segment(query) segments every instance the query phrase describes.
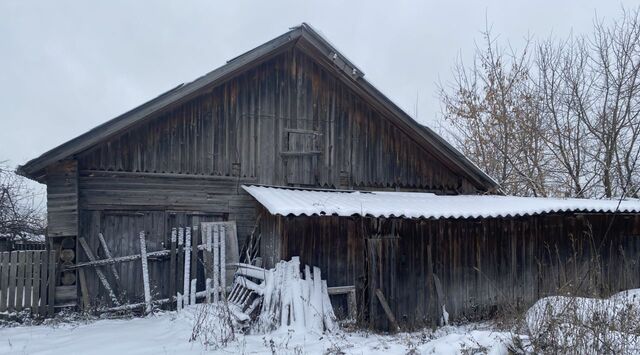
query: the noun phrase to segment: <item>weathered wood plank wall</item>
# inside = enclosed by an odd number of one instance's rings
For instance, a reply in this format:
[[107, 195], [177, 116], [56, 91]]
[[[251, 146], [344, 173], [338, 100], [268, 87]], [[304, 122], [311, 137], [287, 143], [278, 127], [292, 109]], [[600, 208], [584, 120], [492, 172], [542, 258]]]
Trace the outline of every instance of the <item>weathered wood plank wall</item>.
[[80, 170], [97, 170], [227, 176], [256, 178], [259, 183], [282, 185], [287, 183], [318, 186], [349, 187], [401, 187], [449, 193], [475, 191], [471, 184], [408, 136], [389, 119], [383, 116], [326, 68], [298, 49], [294, 48], [175, 108], [99, 145], [79, 157]]
[[78, 232], [78, 193], [77, 162], [73, 160], [67, 160], [47, 168], [47, 175], [46, 179], [47, 187], [47, 213], [48, 225], [47, 232], [49, 237], [68, 236], [76, 236]]
[[[76, 172], [77, 198], [80, 210], [80, 232], [94, 253], [102, 256], [97, 233], [103, 233], [112, 254], [120, 256], [139, 253], [138, 233], [143, 229], [147, 234], [147, 247], [151, 252], [167, 245], [170, 228], [192, 224], [195, 217], [204, 221], [233, 220], [237, 223], [240, 248], [256, 223], [255, 202], [239, 186], [244, 183], [341, 187], [352, 188], [421, 190], [443, 193], [476, 192], [476, 187], [429, 152], [345, 84], [331, 68], [317, 62], [298, 48], [293, 48], [242, 73], [217, 87], [208, 88], [193, 98], [139, 124], [78, 155]], [[123, 284], [120, 291], [132, 302], [140, 301], [143, 294], [139, 265], [131, 263], [119, 266]], [[97, 278], [89, 276], [87, 284], [91, 295], [107, 296]], [[151, 278], [162, 278], [167, 265], [150, 261]], [[265, 244], [262, 256], [274, 263], [277, 258], [274, 247]], [[87, 261], [85, 253], [80, 251], [78, 261]], [[155, 290], [164, 296], [168, 290]]]
[[380, 287], [399, 322], [409, 328], [436, 323], [432, 271], [442, 282], [446, 308], [452, 319], [483, 319], [495, 313], [502, 306], [525, 307], [541, 297], [566, 291], [585, 295], [606, 294], [640, 286], [640, 216], [614, 216], [601, 214], [579, 215], [562, 214], [511, 218], [422, 220], [324, 217], [285, 217], [263, 216], [264, 223], [277, 226], [275, 233], [282, 237], [281, 254], [284, 259], [299, 254], [303, 263], [320, 266], [330, 286], [357, 285], [359, 308], [376, 328], [389, 327], [383, 310], [372, 297], [374, 290]]

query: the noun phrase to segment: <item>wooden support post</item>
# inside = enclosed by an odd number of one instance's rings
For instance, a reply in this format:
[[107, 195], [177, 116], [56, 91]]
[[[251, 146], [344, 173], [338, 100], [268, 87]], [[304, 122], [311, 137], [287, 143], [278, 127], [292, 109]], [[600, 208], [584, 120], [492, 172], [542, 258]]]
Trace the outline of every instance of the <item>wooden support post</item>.
[[214, 230], [213, 231], [213, 270], [212, 274], [213, 278], [213, 291], [214, 293], [213, 298], [213, 302], [218, 302], [219, 292], [219, 283], [220, 277], [219, 272], [220, 268], [219, 263], [220, 262], [219, 257], [219, 247], [220, 231], [219, 225], [213, 225]]
[[397, 322], [395, 317], [392, 312], [388, 304], [384, 295], [380, 289], [376, 289], [375, 293], [382, 306], [389, 321], [394, 331], [399, 331], [400, 329]]
[[40, 291], [39, 308], [39, 312], [40, 316], [44, 317], [47, 312], [47, 301], [48, 289], [47, 287], [49, 278], [48, 273], [49, 268], [48, 259], [48, 252], [45, 251], [40, 254], [41, 262], [41, 270]]
[[[121, 305], [120, 304], [111, 286], [107, 280], [103, 272], [97, 266], [95, 269], [97, 275], [102, 284], [107, 291], [110, 297], [112, 302], [117, 306]], [[96, 261], [95, 257], [84, 237], [79, 237], [78, 239], [85, 253], [90, 261]]]
[[197, 279], [192, 279], [191, 282], [191, 290], [189, 303], [192, 305], [195, 305], [196, 303], [196, 293], [197, 295], [196, 289]]
[[[199, 238], [200, 240], [199, 233], [199, 227], [194, 225], [191, 231], [191, 244], [192, 246], [191, 257], [190, 280], [197, 279], [198, 263], [198, 247], [197, 249]], [[197, 290], [195, 288], [190, 292], [196, 292]]]
[[49, 253], [49, 263], [48, 270], [49, 268], [48, 287], [48, 296], [47, 298], [48, 302], [47, 313], [50, 317], [54, 315], [55, 299], [55, 291], [57, 271], [56, 268], [56, 252], [52, 250]]
[[144, 297], [146, 306], [145, 311], [147, 314], [152, 312], [149, 275], [147, 255], [146, 247], [145, 232], [141, 231], [139, 235], [140, 241], [140, 245], [142, 265], [143, 280], [144, 292]]
[[225, 226], [220, 226], [221, 234], [219, 241], [219, 246], [220, 278], [220, 293], [223, 299], [225, 298], [226, 290], [226, 256], [225, 252], [226, 244], [226, 235], [227, 230]]
[[[184, 291], [183, 283], [184, 269], [184, 258], [185, 254], [184, 247], [184, 230], [181, 226], [178, 230], [178, 248], [176, 272], [176, 288], [178, 289], [182, 288], [183, 293]], [[180, 307], [181, 308], [185, 305], [181, 304]], [[184, 300], [181, 296], [180, 301]]]
[[189, 287], [190, 289], [190, 275], [191, 253], [191, 236], [190, 229], [188, 226], [186, 229], [185, 241], [184, 256], [184, 268], [183, 283], [184, 281], [183, 288], [183, 300], [186, 306], [189, 304], [190, 294]]
[[177, 233], [176, 228], [172, 228], [171, 233], [171, 240], [170, 238], [171, 246], [170, 264], [169, 281], [169, 294], [171, 298], [176, 292], [176, 261]]
[[87, 283], [84, 269], [79, 269], [78, 274], [79, 272], [79, 278], [81, 294], [82, 304], [82, 308], [84, 311], [88, 311], [90, 307], [89, 294], [88, 295]]
[[206, 301], [207, 303], [211, 303], [211, 291], [212, 263], [212, 229], [211, 225], [206, 225], [202, 231], [204, 240], [202, 242], [206, 245], [204, 254], [205, 268], [205, 279]]

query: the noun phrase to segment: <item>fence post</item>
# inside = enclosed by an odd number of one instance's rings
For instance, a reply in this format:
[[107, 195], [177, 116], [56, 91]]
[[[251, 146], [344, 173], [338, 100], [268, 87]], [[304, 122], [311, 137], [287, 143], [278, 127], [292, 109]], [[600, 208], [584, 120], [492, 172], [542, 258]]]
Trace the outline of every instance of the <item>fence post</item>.
[[144, 293], [145, 303], [146, 307], [145, 311], [147, 314], [152, 312], [151, 302], [150, 285], [148, 266], [145, 236], [145, 232], [141, 231], [139, 235], [140, 241], [140, 245], [142, 266]]
[[49, 276], [48, 281], [49, 285], [48, 290], [48, 315], [52, 317], [54, 313], [55, 299], [55, 295], [56, 273], [56, 252], [53, 250], [49, 252]]

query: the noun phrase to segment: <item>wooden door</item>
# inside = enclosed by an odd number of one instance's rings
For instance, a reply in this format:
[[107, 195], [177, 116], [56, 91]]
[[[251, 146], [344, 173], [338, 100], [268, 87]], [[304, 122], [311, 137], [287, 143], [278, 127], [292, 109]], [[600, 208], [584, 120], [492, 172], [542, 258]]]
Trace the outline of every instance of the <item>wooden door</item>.
[[[96, 232], [83, 235], [96, 259], [106, 259], [107, 255], [98, 237], [97, 232], [101, 233], [112, 258], [140, 254], [140, 232], [145, 232], [146, 248], [148, 252], [162, 250], [166, 244], [165, 225], [165, 214], [161, 211], [100, 211], [93, 215], [99, 219]], [[144, 300], [141, 261], [135, 261], [115, 263], [115, 269], [119, 276], [119, 280], [115, 278], [111, 268], [103, 268], [103, 272], [111, 286], [121, 302], [136, 303]], [[152, 292], [154, 298], [166, 296], [165, 283], [166, 269], [161, 261], [153, 261], [149, 263], [150, 279], [155, 286]], [[97, 303], [109, 303], [106, 291], [98, 279], [94, 268], [90, 268], [87, 282], [90, 295], [94, 297], [99, 295]]]
[[398, 286], [396, 282], [397, 264], [396, 260], [398, 247], [399, 237], [391, 235], [372, 235], [367, 240], [367, 248], [366, 252], [367, 258], [368, 276], [367, 280], [368, 284], [368, 301], [369, 305], [368, 309], [370, 325], [378, 329], [391, 329], [391, 325], [382, 303], [377, 294], [381, 292], [383, 296], [390, 308], [391, 313], [395, 315], [398, 290]]
[[291, 185], [304, 186], [314, 186], [318, 184], [320, 171], [319, 170], [320, 162], [322, 155], [322, 147], [321, 132], [316, 130], [296, 129], [285, 129], [285, 141], [283, 145], [284, 149], [281, 153], [284, 166], [286, 183]]

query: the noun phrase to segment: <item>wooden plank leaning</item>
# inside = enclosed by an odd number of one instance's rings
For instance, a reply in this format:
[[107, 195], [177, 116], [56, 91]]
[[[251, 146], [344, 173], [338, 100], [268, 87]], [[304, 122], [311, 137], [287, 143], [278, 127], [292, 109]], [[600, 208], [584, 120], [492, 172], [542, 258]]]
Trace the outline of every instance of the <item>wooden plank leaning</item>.
[[147, 255], [146, 247], [145, 232], [141, 231], [139, 235], [140, 241], [140, 245], [142, 265], [143, 281], [145, 306], [145, 311], [147, 314], [152, 312], [149, 275]]
[[[106, 243], [106, 241], [102, 233], [98, 233], [98, 237], [101, 245], [105, 253], [106, 259], [112, 261], [113, 261], [113, 258], [109, 248], [108, 247]], [[115, 262], [113, 262], [110, 266], [110, 268], [115, 280], [115, 285], [117, 290], [121, 290], [120, 283], [120, 279], [119, 274], [115, 266]]]
[[400, 329], [395, 317], [388, 304], [384, 295], [380, 289], [376, 289], [375, 293], [382, 306], [385, 313], [394, 331], [399, 331]]
[[[97, 266], [95, 269], [99, 279], [104, 287], [108, 292], [112, 302], [117, 306], [121, 305], [120, 304], [112, 288], [103, 272]], [[85, 253], [90, 261], [96, 261], [95, 257], [88, 245], [84, 237], [81, 237], [78, 239]]]

